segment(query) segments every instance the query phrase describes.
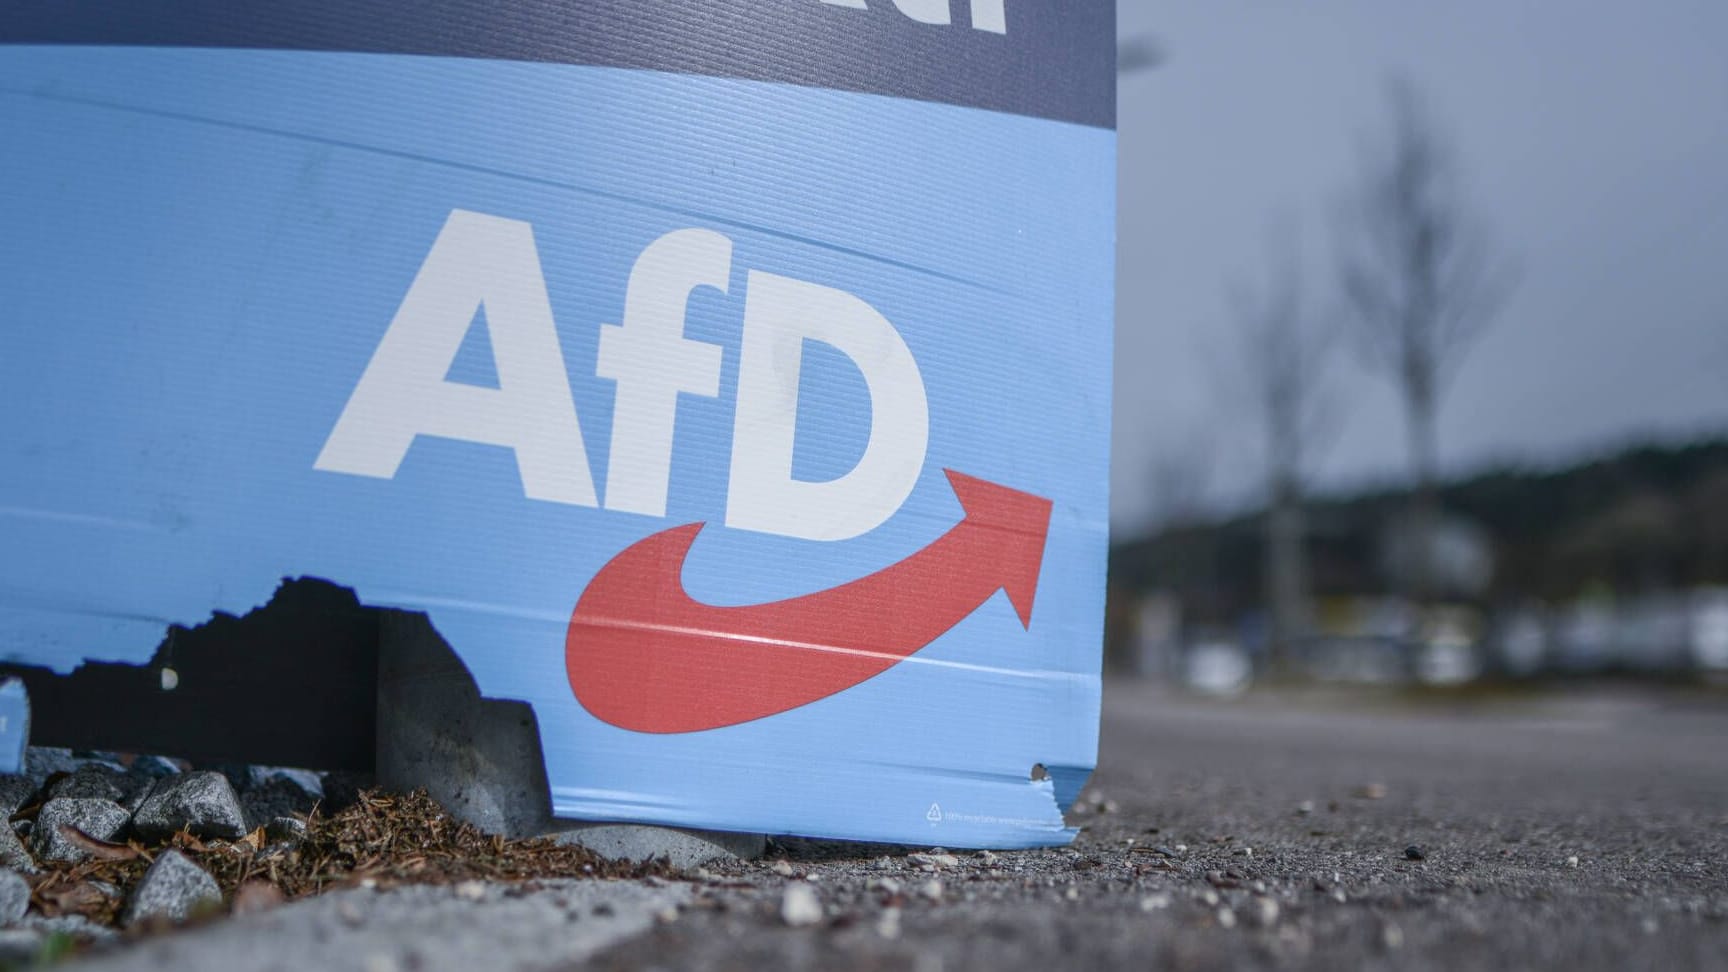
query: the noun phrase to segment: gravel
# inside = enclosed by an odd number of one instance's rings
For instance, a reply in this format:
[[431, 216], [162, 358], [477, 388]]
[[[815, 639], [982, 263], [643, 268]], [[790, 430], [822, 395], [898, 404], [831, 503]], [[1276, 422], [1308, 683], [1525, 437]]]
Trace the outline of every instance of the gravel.
[[132, 893], [127, 903], [123, 923], [129, 926], [142, 922], [160, 920], [179, 922], [200, 913], [217, 911], [222, 906], [222, 896], [215, 879], [179, 851], [167, 850], [160, 853]]
[[70, 826], [99, 841], [113, 841], [123, 833], [130, 816], [126, 809], [110, 800], [93, 798], [55, 798], [43, 804], [31, 833], [32, 850], [40, 861], [78, 861], [88, 859], [89, 852], [68, 840], [60, 830], [61, 826]]
[[10, 869], [0, 869], [0, 928], [13, 925], [23, 918], [28, 908], [31, 894], [31, 887], [22, 875]]
[[18, 835], [11, 826], [0, 826], [0, 867], [28, 874], [36, 873], [38, 868], [34, 860]]
[[183, 829], [198, 837], [236, 839], [247, 833], [246, 819], [238, 797], [226, 776], [216, 771], [196, 771], [164, 779], [158, 782], [139, 807], [133, 818], [134, 831], [143, 840], [162, 840]]

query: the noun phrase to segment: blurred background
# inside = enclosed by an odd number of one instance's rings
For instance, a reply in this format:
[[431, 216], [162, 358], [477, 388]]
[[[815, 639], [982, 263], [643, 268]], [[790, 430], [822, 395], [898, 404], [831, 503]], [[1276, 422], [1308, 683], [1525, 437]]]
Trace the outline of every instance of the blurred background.
[[1277, 680], [1436, 686], [1531, 684], [1588, 677], [1715, 682], [1728, 675], [1728, 56], [1728, 5], [1716, 0], [1398, 3], [1364, 0], [1307, 3], [1122, 0], [1119, 10], [1119, 275], [1107, 671], [1165, 680], [1202, 694], [1230, 695]]

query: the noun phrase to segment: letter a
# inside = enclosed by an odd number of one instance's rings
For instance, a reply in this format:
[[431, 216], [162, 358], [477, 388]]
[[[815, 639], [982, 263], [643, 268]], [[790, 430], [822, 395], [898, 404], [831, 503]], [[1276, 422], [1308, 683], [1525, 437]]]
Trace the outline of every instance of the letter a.
[[[506, 447], [513, 449], [526, 497], [581, 506], [596, 506], [596, 496], [532, 231], [529, 223], [455, 209], [447, 220], [316, 461], [316, 469], [380, 478], [393, 478], [416, 436], [426, 435]], [[444, 380], [478, 309], [483, 306], [499, 387], [485, 388]]]

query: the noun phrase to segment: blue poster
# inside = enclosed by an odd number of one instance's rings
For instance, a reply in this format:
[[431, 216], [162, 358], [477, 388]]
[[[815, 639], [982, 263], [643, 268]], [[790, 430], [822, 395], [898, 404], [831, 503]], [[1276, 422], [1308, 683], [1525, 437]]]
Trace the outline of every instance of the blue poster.
[[0, 29], [0, 334], [0, 648], [6, 662], [70, 673], [91, 662], [147, 663], [168, 629], [259, 607], [285, 578], [317, 578], [352, 589], [362, 605], [424, 612], [488, 697], [529, 702], [538, 722], [555, 813], [563, 817], [954, 846], [1022, 847], [1067, 841], [1062, 812], [1095, 764], [1107, 525], [1114, 181], [1111, 6], [1058, 16], [1028, 3], [786, 3], [677, 5], [639, 19], [606, 12], [525, 27], [503, 6], [435, 4], [410, 18], [379, 3], [348, 4], [343, 30], [256, 17], [240, 6], [73, 4]]

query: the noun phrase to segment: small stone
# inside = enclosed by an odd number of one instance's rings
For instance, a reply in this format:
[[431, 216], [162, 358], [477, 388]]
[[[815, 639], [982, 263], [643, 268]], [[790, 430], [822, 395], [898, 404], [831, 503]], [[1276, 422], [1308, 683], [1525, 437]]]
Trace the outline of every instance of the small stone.
[[308, 787], [307, 781], [296, 776], [270, 776], [257, 780], [238, 797], [249, 829], [279, 817], [306, 816], [318, 804], [322, 794], [321, 787], [315, 790], [317, 779], [313, 776]]
[[817, 893], [807, 884], [789, 884], [783, 895], [780, 909], [781, 917], [785, 924], [792, 927], [805, 927], [819, 923], [823, 918], [823, 908]]
[[1653, 917], [1646, 917], [1641, 920], [1640, 926], [1644, 934], [1652, 936], [1657, 934], [1660, 928], [1658, 920]]
[[1404, 945], [1404, 934], [1398, 925], [1389, 923], [1383, 927], [1381, 937], [1382, 944], [1388, 951], [1399, 950]]
[[458, 883], [454, 890], [457, 897], [465, 901], [478, 902], [486, 896], [486, 886], [483, 882], [476, 880], [469, 880]]
[[1150, 912], [1167, 909], [1171, 905], [1172, 901], [1170, 894], [1160, 892], [1142, 897], [1139, 903], [1140, 911], [1145, 912]]
[[1081, 896], [1077, 888], [1070, 886], [1064, 892], [1064, 898], [1069, 901], [1078, 901]]
[[943, 885], [941, 881], [936, 879], [931, 879], [919, 885], [916, 889], [918, 896], [932, 902], [941, 902], [943, 895]]
[[299, 844], [304, 841], [307, 831], [305, 821], [291, 816], [280, 816], [271, 819], [264, 825], [266, 839], [273, 843]]
[[1277, 924], [1280, 916], [1281, 909], [1277, 901], [1269, 897], [1257, 897], [1252, 900], [1252, 915], [1256, 924], [1262, 928], [1269, 928]]
[[1342, 904], [1346, 903], [1347, 899], [1346, 892], [1341, 888], [1334, 888], [1330, 896], [1335, 903]]
[[22, 775], [33, 779], [39, 788], [48, 777], [57, 773], [72, 773], [84, 762], [74, 756], [70, 750], [57, 747], [29, 747], [26, 751], [25, 762]]
[[28, 910], [31, 893], [30, 884], [18, 873], [9, 869], [0, 869], [0, 927], [9, 926], [20, 920]]
[[785, 860], [777, 860], [771, 865], [771, 870], [777, 875], [786, 878], [790, 878], [794, 876], [794, 871], [791, 865]]
[[908, 861], [921, 869], [929, 871], [958, 866], [959, 862], [958, 858], [953, 855], [945, 853], [915, 853], [907, 854]]
[[1209, 888], [1203, 891], [1199, 896], [1201, 901], [1208, 907], [1215, 907], [1220, 904], [1222, 899], [1218, 893]]
[[1404, 849], [1404, 855], [1406, 859], [1413, 861], [1421, 861], [1426, 859], [1426, 852], [1424, 848], [1419, 845], [1411, 844]]
[[890, 907], [883, 910], [876, 924], [876, 931], [881, 937], [891, 940], [898, 939], [901, 934], [901, 912], [899, 908]]
[[1387, 794], [1387, 788], [1384, 784], [1375, 782], [1364, 784], [1355, 791], [1354, 795], [1361, 799], [1376, 800], [1383, 799]]
[[17, 833], [10, 826], [0, 826], [0, 866], [26, 874], [33, 874], [38, 872], [37, 865]]
[[1314, 802], [1310, 800], [1303, 800], [1298, 803], [1296, 807], [1296, 814], [1305, 816], [1312, 814], [1315, 808]]
[[1243, 846], [1235, 848], [1232, 852], [1233, 856], [1251, 858], [1254, 852], [1252, 846]]
[[237, 796], [227, 777], [217, 771], [195, 771], [159, 782], [134, 815], [133, 826], [139, 837], [148, 840], [163, 840], [184, 829], [201, 838], [238, 839], [246, 834], [245, 816]]
[[97, 840], [114, 841], [125, 828], [129, 814], [125, 809], [112, 801], [102, 799], [60, 798], [49, 800], [43, 805], [31, 834], [32, 847], [38, 860], [72, 862], [82, 861], [90, 856], [89, 852], [67, 840], [60, 830], [61, 826], [70, 826]]
[[679, 918], [680, 912], [676, 907], [666, 907], [656, 912], [655, 917], [657, 921], [663, 924], [669, 924], [674, 922]]
[[91, 798], [123, 803], [136, 792], [137, 784], [127, 779], [126, 775], [100, 763], [86, 763], [68, 775], [60, 778], [46, 788], [46, 795], [49, 799], [58, 798]]
[[867, 882], [867, 890], [876, 890], [891, 895], [898, 894], [902, 888], [901, 882], [890, 877], [874, 877]]
[[1580, 861], [1576, 855], [1567, 856], [1565, 863], [1568, 868], [1575, 868], [1579, 867]]
[[219, 909], [223, 901], [216, 881], [200, 867], [178, 851], [165, 849], [153, 862], [133, 892], [125, 910], [124, 923], [129, 926], [142, 921], [160, 919], [179, 922], [203, 911]]
[[37, 784], [29, 777], [12, 774], [0, 774], [0, 815], [9, 817], [20, 808], [33, 802], [38, 789]]
[[985, 849], [978, 852], [977, 857], [981, 863], [988, 865], [992, 865], [998, 860], [998, 856], [989, 850]]
[[145, 755], [135, 758], [128, 768], [130, 774], [144, 779], [155, 780], [177, 775], [182, 772], [182, 767], [173, 760], [166, 757], [153, 755]]
[[1220, 907], [1216, 914], [1216, 919], [1219, 926], [1226, 929], [1230, 929], [1235, 927], [1237, 923], [1237, 917], [1234, 911], [1228, 907]]

